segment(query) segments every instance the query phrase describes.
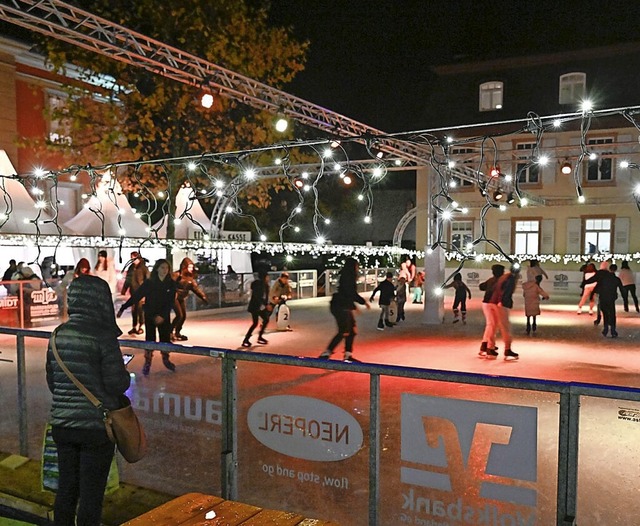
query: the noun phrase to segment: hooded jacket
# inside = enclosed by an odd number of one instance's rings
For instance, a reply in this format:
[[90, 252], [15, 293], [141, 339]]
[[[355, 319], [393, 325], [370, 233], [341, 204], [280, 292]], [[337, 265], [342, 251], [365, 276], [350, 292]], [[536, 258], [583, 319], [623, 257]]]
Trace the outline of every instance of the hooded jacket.
[[[110, 289], [107, 283], [99, 277], [84, 275], [73, 280], [69, 287], [68, 298], [69, 320], [58, 327], [55, 332], [55, 342], [62, 361], [84, 386], [108, 409], [118, 409], [121, 405], [120, 397], [130, 386], [130, 377], [125, 367], [117, 337], [122, 334], [116, 323]], [[50, 340], [47, 352], [46, 365], [47, 384], [53, 396], [50, 421], [53, 426], [83, 429], [104, 429], [103, 415], [73, 383], [57, 362], [53, 353]]]

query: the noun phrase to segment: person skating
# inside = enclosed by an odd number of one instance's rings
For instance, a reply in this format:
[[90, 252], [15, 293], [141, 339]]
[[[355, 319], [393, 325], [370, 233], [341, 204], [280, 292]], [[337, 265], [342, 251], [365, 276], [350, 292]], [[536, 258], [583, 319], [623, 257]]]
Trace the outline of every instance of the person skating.
[[513, 301], [512, 297], [514, 292], [519, 271], [518, 267], [512, 266], [510, 272], [503, 274], [496, 283], [490, 301], [491, 308], [494, 309], [497, 328], [500, 332], [505, 344], [504, 357], [506, 361], [510, 359], [517, 360], [520, 354], [514, 352], [511, 348], [512, 342], [512, 337], [510, 319], [510, 312], [513, 306]]
[[187, 317], [186, 299], [191, 291], [205, 303], [208, 304], [208, 300], [206, 295], [197, 284], [197, 278], [193, 261], [189, 258], [185, 258], [181, 261], [179, 270], [173, 274], [173, 279], [176, 284], [176, 292], [174, 309], [175, 315], [171, 328], [171, 340], [187, 341], [188, 337], [181, 332]]
[[[125, 309], [144, 299], [145, 327], [145, 341], [156, 342], [156, 329], [159, 342], [170, 342], [171, 327], [170, 316], [171, 309], [174, 308], [176, 289], [175, 281], [171, 277], [171, 268], [169, 262], [164, 259], [159, 259], [154, 265], [149, 277], [130, 297], [119, 309], [117, 316], [119, 319]], [[145, 350], [145, 361], [142, 372], [145, 376], [149, 374], [153, 356], [153, 350]], [[170, 359], [169, 352], [161, 351], [163, 365], [172, 372], [176, 369], [175, 364]]]
[[607, 270], [601, 269], [592, 277], [584, 283], [591, 284], [595, 284], [595, 291], [598, 295], [600, 308], [602, 312], [603, 322], [603, 328], [602, 333], [606, 338], [610, 329], [612, 338], [618, 338], [615, 303], [618, 289], [623, 294], [623, 287], [621, 281], [615, 274], [617, 270], [617, 265], [611, 264]]
[[258, 271], [258, 278], [251, 283], [251, 297], [248, 306], [248, 311], [252, 316], [252, 323], [246, 334], [242, 344], [243, 347], [251, 347], [250, 339], [260, 320], [262, 321], [257, 340], [259, 344], [265, 345], [269, 343], [264, 337], [264, 333], [268, 324], [272, 310], [272, 306], [269, 300], [270, 282], [270, 278], [265, 268]]
[[[128, 291], [131, 295], [140, 287], [145, 280], [149, 278], [150, 273], [145, 260], [137, 251], [133, 251], [129, 262], [125, 265], [126, 273], [125, 281], [121, 292], [124, 296]], [[143, 302], [139, 301], [133, 305], [131, 309], [132, 319], [132, 328], [128, 332], [129, 335], [143, 334], [144, 316]]]
[[108, 283], [112, 294], [112, 299], [115, 299], [117, 291], [116, 289], [117, 285], [117, 273], [112, 259], [108, 257], [108, 254], [106, 250], [100, 250], [98, 253], [98, 257], [92, 273], [94, 275], [101, 278]]
[[460, 312], [462, 315], [462, 320], [463, 324], [466, 324], [466, 316], [467, 312], [466, 303], [467, 297], [471, 300], [471, 292], [467, 285], [462, 280], [462, 276], [460, 272], [456, 272], [451, 283], [443, 287], [446, 289], [449, 288], [454, 288], [455, 290], [454, 302], [452, 308], [454, 316], [452, 323], [458, 323], [460, 320]]
[[484, 292], [482, 303], [482, 310], [485, 320], [485, 327], [479, 353], [481, 356], [485, 356], [489, 358], [494, 358], [498, 356], [497, 349], [495, 345], [495, 336], [497, 323], [496, 312], [491, 305], [490, 301], [499, 278], [504, 274], [505, 267], [500, 264], [495, 264], [491, 266], [492, 276], [487, 280], [479, 285], [479, 289]]
[[[270, 302], [273, 308], [273, 312], [277, 321], [279, 314], [281, 305], [285, 305], [287, 300], [291, 299], [293, 291], [289, 281], [289, 272], [283, 271], [271, 287], [269, 295], [270, 295]], [[292, 331], [292, 329], [288, 323], [285, 330]]]
[[412, 290], [413, 304], [421, 304], [422, 302], [423, 285], [425, 280], [425, 275], [424, 271], [418, 271], [414, 280], [414, 285]]
[[634, 303], [636, 312], [640, 312], [638, 300], [636, 293], [635, 273], [630, 269], [628, 261], [624, 260], [621, 264], [621, 268], [618, 276], [622, 283], [623, 287], [623, 293], [622, 295], [625, 313], [629, 311], [629, 305], [628, 296], [631, 295]]
[[524, 300], [524, 307], [526, 319], [526, 332], [529, 336], [532, 330], [535, 333], [537, 329], [537, 316], [541, 314], [540, 305], [540, 298], [548, 300], [549, 296], [540, 286], [542, 279], [542, 275], [536, 275], [534, 280], [525, 282], [522, 285]]
[[539, 275], [541, 277], [540, 284], [543, 277], [548, 279], [548, 275], [540, 265], [539, 261], [536, 259], [530, 259], [529, 262], [529, 266], [526, 273], [526, 282], [534, 282]]
[[344, 357], [344, 362], [359, 362], [353, 356], [353, 345], [357, 330], [355, 315], [356, 309], [355, 302], [364, 305], [370, 310], [370, 303], [360, 296], [357, 291], [357, 277], [359, 266], [357, 261], [353, 258], [347, 258], [340, 273], [337, 292], [333, 294], [330, 305], [330, 310], [337, 323], [338, 331], [329, 344], [326, 350], [318, 357], [322, 359], [329, 359], [337, 346], [344, 338], [345, 342]]
[[389, 315], [391, 301], [395, 299], [396, 289], [393, 283], [393, 273], [389, 271], [386, 273], [385, 280], [379, 283], [377, 287], [374, 290], [369, 301], [373, 302], [377, 293], [380, 292], [379, 304], [381, 311], [377, 327], [378, 330], [384, 330], [385, 326], [390, 328], [394, 325], [390, 322]]
[[405, 321], [405, 305], [407, 297], [407, 284], [406, 280], [404, 276], [400, 276], [398, 279], [398, 283], [395, 290], [395, 293], [397, 305], [397, 322], [401, 321]]
[[589, 300], [589, 314], [592, 315], [595, 304], [594, 294], [595, 282], [588, 281], [596, 274], [596, 268], [594, 263], [590, 262], [583, 267], [583, 280], [581, 284], [583, 291], [577, 309], [577, 313], [579, 316], [582, 312], [582, 306]]

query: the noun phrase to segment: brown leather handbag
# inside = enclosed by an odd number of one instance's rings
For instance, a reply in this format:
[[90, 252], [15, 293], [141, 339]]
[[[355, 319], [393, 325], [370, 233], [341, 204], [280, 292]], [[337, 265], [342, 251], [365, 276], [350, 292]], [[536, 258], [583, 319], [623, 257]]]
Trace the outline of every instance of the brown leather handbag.
[[128, 463], [135, 463], [142, 459], [147, 453], [147, 444], [144, 430], [131, 405], [129, 398], [125, 394], [121, 395], [121, 408], [114, 410], [105, 409], [102, 403], [71, 373], [62, 360], [58, 352], [55, 341], [57, 328], [52, 334], [50, 342], [55, 359], [63, 370], [76, 386], [103, 415], [103, 419], [108, 437], [116, 445], [118, 450]]

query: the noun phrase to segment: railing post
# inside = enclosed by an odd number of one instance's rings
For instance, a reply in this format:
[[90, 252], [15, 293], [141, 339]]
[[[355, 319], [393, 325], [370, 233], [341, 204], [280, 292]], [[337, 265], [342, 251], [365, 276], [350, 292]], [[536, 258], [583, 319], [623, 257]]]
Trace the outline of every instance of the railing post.
[[29, 457], [28, 436], [28, 421], [26, 395], [27, 397], [26, 380], [25, 340], [24, 334], [16, 334], [16, 340], [17, 362], [17, 384], [18, 406], [19, 442], [20, 456]]
[[222, 497], [228, 500], [237, 500], [237, 434], [236, 430], [237, 410], [237, 387], [236, 360], [228, 358], [225, 353], [222, 357], [221, 371], [222, 375], [221, 385], [222, 389], [222, 437], [221, 480]]
[[579, 396], [569, 392], [560, 393], [560, 412], [558, 453], [557, 522], [558, 526], [574, 526], [576, 518], [577, 484], [577, 474], [579, 410]]
[[369, 526], [378, 526], [379, 486], [380, 437], [380, 378], [379, 374], [370, 374], [370, 397], [369, 420]]
[[318, 296], [318, 281], [317, 270], [313, 270], [312, 272], [313, 284], [312, 293], [312, 297], [315, 298]]
[[20, 307], [19, 311], [20, 315], [20, 328], [25, 328], [25, 310], [24, 293], [24, 289], [23, 284], [21, 281], [19, 284], [19, 301]]

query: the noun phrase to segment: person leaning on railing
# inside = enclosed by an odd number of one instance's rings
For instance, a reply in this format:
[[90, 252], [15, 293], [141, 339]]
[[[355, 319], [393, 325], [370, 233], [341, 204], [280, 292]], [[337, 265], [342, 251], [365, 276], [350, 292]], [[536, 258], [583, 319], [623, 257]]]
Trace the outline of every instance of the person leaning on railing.
[[[46, 362], [46, 379], [52, 398], [51, 415], [52, 435], [57, 447], [59, 475], [59, 485], [54, 505], [55, 525], [66, 526], [77, 525], [101, 525], [103, 498], [115, 447], [107, 435], [102, 414], [74, 384], [56, 359], [50, 341]], [[125, 367], [118, 342], [121, 332], [116, 323], [110, 288], [104, 280], [94, 276], [82, 275], [70, 284], [68, 294], [69, 320], [58, 327], [52, 336], [62, 362], [102, 403], [105, 409], [111, 410], [120, 408], [120, 397], [130, 386], [130, 376]]]

